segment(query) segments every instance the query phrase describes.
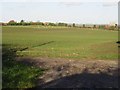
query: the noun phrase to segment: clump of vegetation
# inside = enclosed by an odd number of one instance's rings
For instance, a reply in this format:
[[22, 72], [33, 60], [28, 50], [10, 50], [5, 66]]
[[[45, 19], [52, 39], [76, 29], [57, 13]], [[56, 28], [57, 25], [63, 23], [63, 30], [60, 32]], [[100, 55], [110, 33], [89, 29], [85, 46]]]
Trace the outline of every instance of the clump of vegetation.
[[114, 30], [115, 29], [114, 26], [112, 26], [108, 28], [110, 29], [108, 30]]
[[10, 48], [9, 45], [3, 45], [3, 51], [2, 58], [3, 56], [2, 60], [3, 58], [2, 64], [3, 62], [2, 75], [2, 81], [3, 83], [2, 88], [30, 88], [35, 86], [35, 82], [38, 76], [42, 75], [44, 70], [44, 69], [39, 68], [34, 66], [29, 66], [24, 64], [20, 62], [15, 61], [16, 54], [17, 48], [15, 49]]

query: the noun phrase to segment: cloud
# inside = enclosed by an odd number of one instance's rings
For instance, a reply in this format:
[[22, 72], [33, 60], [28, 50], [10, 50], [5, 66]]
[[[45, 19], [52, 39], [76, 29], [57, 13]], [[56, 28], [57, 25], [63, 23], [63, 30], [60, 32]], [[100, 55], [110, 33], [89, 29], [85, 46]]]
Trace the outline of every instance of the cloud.
[[116, 2], [105, 2], [107, 3], [103, 3], [102, 6], [104, 7], [108, 7], [117, 6], [119, 4]]
[[79, 6], [83, 4], [83, 2], [61, 2], [58, 4], [62, 5], [69, 6]]
[[0, 2], [27, 2], [27, 0], [0, 0]]

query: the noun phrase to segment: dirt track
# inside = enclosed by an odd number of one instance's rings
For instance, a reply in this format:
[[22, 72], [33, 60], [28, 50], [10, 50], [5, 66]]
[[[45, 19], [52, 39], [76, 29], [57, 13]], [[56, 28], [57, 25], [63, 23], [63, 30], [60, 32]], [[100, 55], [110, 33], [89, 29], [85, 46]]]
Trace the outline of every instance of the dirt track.
[[37, 83], [37, 87], [34, 88], [39, 88], [73, 88], [84, 88], [82, 87], [91, 88], [97, 87], [104, 88], [113, 88], [118, 87], [118, 63], [116, 59], [116, 61], [108, 60], [73, 60], [67, 59], [69, 60], [63, 59], [56, 59], [38, 58], [17, 58], [18, 61], [22, 61], [27, 64], [31, 64], [35, 65], [39, 67], [43, 67], [47, 69], [49, 69], [44, 72], [44, 75], [39, 77]]

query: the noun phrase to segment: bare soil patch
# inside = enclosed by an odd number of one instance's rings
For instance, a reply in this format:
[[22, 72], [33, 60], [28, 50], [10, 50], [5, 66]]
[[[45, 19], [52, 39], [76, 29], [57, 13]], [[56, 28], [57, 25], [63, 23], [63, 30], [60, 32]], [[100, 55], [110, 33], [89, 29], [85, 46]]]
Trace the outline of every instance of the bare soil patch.
[[23, 58], [17, 58], [17, 61], [21, 61], [26, 64], [33, 65], [47, 69], [44, 73], [44, 75], [39, 77], [37, 82], [37, 86], [33, 88], [35, 88], [39, 89], [40, 88], [97, 88], [95, 87], [102, 88], [117, 88], [118, 86], [118, 77], [119, 79], [118, 70], [118, 61], [116, 60], [80, 60], [62, 59], [57, 59], [39, 58], [29, 58], [25, 57]]

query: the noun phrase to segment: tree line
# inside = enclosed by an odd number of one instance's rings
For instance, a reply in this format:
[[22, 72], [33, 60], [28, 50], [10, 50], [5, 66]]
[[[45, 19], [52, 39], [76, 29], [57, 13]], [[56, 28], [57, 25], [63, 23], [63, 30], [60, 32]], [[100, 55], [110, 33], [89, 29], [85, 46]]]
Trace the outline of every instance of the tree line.
[[24, 22], [26, 21], [22, 20], [19, 22], [13, 21], [15, 20], [11, 20], [7, 23], [0, 23], [4, 26], [8, 26], [6, 25], [15, 26], [21, 26], [19, 25], [23, 26], [34, 25], [49, 26], [60, 26], [73, 27], [86, 28], [94, 28], [101, 29], [114, 30], [118, 30], [118, 25], [117, 24], [113, 25], [86, 25], [88, 24], [77, 25], [74, 23], [71, 24], [59, 22], [59, 23], [45, 22], [46, 23], [42, 22], [31, 22], [33, 21], [29, 22]]
[[45, 22], [46, 23], [40, 22], [31, 22], [33, 21], [29, 22], [24, 22], [26, 21], [22, 20], [19, 22], [13, 21], [15, 20], [11, 20], [7, 23], [2, 23], [3, 26], [9, 25], [14, 26], [20, 25], [24, 26], [31, 25], [35, 25], [48, 26], [67, 26], [67, 23], [63, 23], [59, 22], [59, 23]]

